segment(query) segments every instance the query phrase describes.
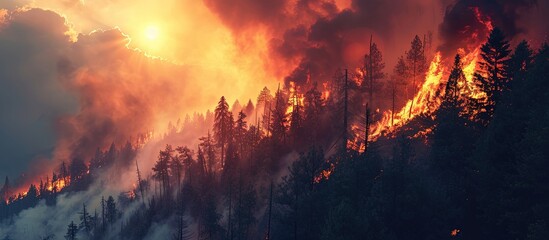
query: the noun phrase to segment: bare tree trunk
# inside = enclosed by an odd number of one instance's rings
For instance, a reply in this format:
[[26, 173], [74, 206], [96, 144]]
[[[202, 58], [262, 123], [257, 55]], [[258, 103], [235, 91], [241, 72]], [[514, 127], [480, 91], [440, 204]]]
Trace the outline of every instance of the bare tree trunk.
[[393, 83], [392, 94], [392, 105], [391, 122], [391, 126], [395, 125], [394, 124], [395, 105], [395, 99], [396, 89], [396, 85], [397, 84]]
[[369, 138], [370, 118], [370, 111], [369, 106], [370, 105], [366, 104], [365, 115], [365, 136], [364, 143], [365, 145], [364, 154], [366, 154], [368, 147]]
[[137, 158], [135, 162], [136, 163], [136, 167], [138, 182], [139, 191], [140, 191], [143, 204], [145, 204], [145, 199], [144, 190], [142, 185], [142, 181], [140, 171], [138, 165]]
[[348, 138], [347, 134], [348, 124], [348, 71], [349, 70], [345, 69], [345, 73], [344, 92], [344, 106], [343, 133], [343, 137], [342, 148], [344, 152], [347, 152], [347, 142]]
[[370, 106], [372, 106], [373, 96], [373, 69], [372, 50], [372, 34], [370, 39], [369, 54], [369, 75], [370, 84], [369, 89], [369, 102]]

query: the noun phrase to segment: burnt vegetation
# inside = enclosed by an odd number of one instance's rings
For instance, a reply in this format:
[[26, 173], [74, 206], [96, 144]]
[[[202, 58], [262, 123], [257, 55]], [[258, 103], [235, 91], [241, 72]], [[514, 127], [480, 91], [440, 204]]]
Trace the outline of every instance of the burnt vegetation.
[[[24, 209], [34, 207], [41, 201], [54, 206], [59, 195], [84, 191], [97, 181], [108, 181], [111, 169], [135, 169], [135, 187], [117, 196], [103, 196], [99, 206], [90, 206], [85, 201], [77, 214], [80, 222], [68, 221], [66, 236], [46, 236], [70, 239], [143, 239], [155, 225], [169, 225], [166, 239], [471, 239], [545, 239], [549, 234], [549, 151], [549, 78], [549, 47], [546, 43], [534, 51], [524, 40], [512, 49], [501, 30], [496, 27], [482, 47], [473, 81], [486, 95], [480, 98], [466, 94], [463, 56], [458, 54], [453, 60], [447, 77], [436, 88], [440, 101], [433, 111], [411, 117], [414, 101], [409, 105], [408, 120], [393, 129], [395, 109], [408, 108], [404, 101], [417, 93], [428, 69], [426, 43], [417, 35], [411, 42], [411, 48], [398, 61], [393, 71], [386, 72], [381, 50], [372, 41], [363, 66], [356, 70], [342, 69], [337, 71], [332, 79], [315, 81], [310, 75], [302, 77], [299, 84], [288, 82], [272, 93], [267, 87], [261, 91], [254, 106], [251, 100], [243, 106], [236, 102], [231, 109], [225, 98], [221, 97], [213, 113], [197, 114], [169, 127], [164, 139], [174, 139], [189, 132], [203, 132], [195, 146], [165, 145], [158, 154], [151, 175], [144, 175], [135, 158], [142, 145], [141, 140], [98, 150], [90, 159], [75, 155], [50, 176], [44, 177], [38, 186], [32, 185], [22, 194], [16, 193], [7, 178], [1, 190], [4, 201], [0, 201], [0, 220], [8, 222]], [[380, 135], [373, 136], [371, 125], [384, 117], [378, 109], [392, 110], [390, 123]], [[0, 236], [18, 240], [19, 236]]]

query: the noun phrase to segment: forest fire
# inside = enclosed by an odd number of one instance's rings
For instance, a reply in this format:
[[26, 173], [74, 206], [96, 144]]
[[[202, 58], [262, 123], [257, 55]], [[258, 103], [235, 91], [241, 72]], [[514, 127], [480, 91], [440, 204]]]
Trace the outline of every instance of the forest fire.
[[441, 56], [440, 52], [435, 54], [434, 58], [430, 65], [423, 84], [412, 100], [409, 100], [399, 112], [393, 114], [390, 110], [384, 112], [380, 121], [371, 125], [371, 130], [370, 139], [373, 141], [383, 134], [390, 133], [412, 119], [421, 114], [428, 114], [433, 112], [437, 109], [441, 102], [440, 94], [445, 68], [441, 62]]
[[[0, 8], [0, 50], [10, 50], [0, 57], [0, 87], [2, 107], [1, 132], [10, 132], [0, 146], [4, 184], [0, 190], [0, 239], [206, 239], [210, 240], [233, 239], [442, 239], [449, 238], [508, 239], [543, 238], [549, 227], [545, 211], [532, 215], [532, 209], [545, 209], [549, 194], [543, 184], [547, 182], [547, 124], [549, 49], [539, 32], [547, 27], [538, 19], [548, 11], [534, 13], [535, 1], [454, 0], [450, 1], [401, 1], [396, 5], [386, 1], [338, 0], [301, 1], [207, 0], [169, 0], [163, 5], [144, 0], [128, 1], [76, 1], [72, 6], [54, 1], [32, 2], [17, 0], [5, 10]], [[549, 3], [539, 2], [539, 9], [549, 9]]]
[[296, 82], [291, 81], [289, 85], [288, 92], [289, 90], [288, 97], [288, 107], [286, 110], [286, 115], [291, 115], [295, 108], [296, 112], [297, 110], [302, 111], [304, 104], [304, 95], [301, 91], [300, 93], [299, 90], [295, 83]]
[[70, 178], [63, 178], [55, 180], [53, 183], [46, 183], [46, 189], [51, 192], [57, 192], [62, 190], [66, 187], [70, 185]]

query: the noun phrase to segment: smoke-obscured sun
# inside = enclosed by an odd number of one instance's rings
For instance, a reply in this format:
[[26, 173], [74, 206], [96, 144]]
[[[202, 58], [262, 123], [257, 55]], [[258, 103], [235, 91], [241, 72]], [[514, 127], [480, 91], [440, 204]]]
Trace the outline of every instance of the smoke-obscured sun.
[[147, 40], [152, 41], [157, 40], [159, 36], [160, 32], [158, 28], [159, 27], [153, 26], [149, 26], [144, 30], [144, 34]]

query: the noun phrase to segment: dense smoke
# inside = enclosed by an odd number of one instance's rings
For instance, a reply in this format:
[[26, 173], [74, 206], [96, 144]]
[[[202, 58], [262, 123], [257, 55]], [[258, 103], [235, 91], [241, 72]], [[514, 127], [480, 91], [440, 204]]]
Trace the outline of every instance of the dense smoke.
[[68, 30], [64, 24], [65, 20], [54, 12], [35, 9], [27, 11], [18, 11], [11, 13], [0, 9], [0, 65], [0, 109], [2, 117], [0, 117], [2, 143], [0, 147], [2, 166], [0, 170], [1, 177], [9, 176], [12, 181], [19, 173], [24, 171], [27, 165], [21, 163], [27, 163], [38, 158], [48, 158], [55, 145], [57, 133], [53, 127], [59, 115], [67, 115], [73, 113], [77, 110], [77, 100], [75, 94], [67, 91], [57, 79], [57, 70], [56, 65], [58, 58], [68, 50], [71, 44], [70, 36], [64, 33]]
[[[88, 212], [92, 217], [96, 214], [101, 217], [101, 199], [113, 196], [117, 201], [117, 207], [126, 209], [117, 223], [112, 225], [114, 229], [120, 226], [133, 212], [141, 207], [141, 201], [135, 201], [126, 206], [120, 204], [120, 196], [133, 189], [133, 180], [137, 179], [133, 168], [124, 167], [126, 168], [111, 168], [100, 173], [97, 178], [102, 180], [93, 183], [86, 191], [72, 192], [67, 192], [56, 196], [56, 203], [52, 204], [43, 199], [36, 206], [22, 211], [8, 221], [0, 223], [0, 236], [9, 236], [13, 239], [47, 239], [48, 236], [52, 239], [62, 239], [66, 233], [68, 224], [72, 221], [78, 225], [80, 222], [79, 213], [82, 212], [83, 204], [85, 204]], [[135, 160], [142, 164], [143, 176], [149, 176], [151, 167], [149, 159], [153, 158], [157, 155], [158, 142], [154, 142], [140, 151]], [[153, 236], [162, 235], [167, 236], [171, 234], [165, 229], [169, 227], [167, 224], [158, 228], [151, 227], [149, 235], [143, 239], [158, 239]], [[117, 235], [114, 234], [104, 239], [118, 239]], [[87, 238], [83, 232], [79, 230], [79, 238]]]
[[[490, 24], [503, 30], [509, 39], [511, 39], [520, 34], [535, 35], [535, 32], [530, 32], [525, 26], [521, 26], [524, 16], [532, 13], [531, 9], [539, 6], [536, 0], [526, 0], [508, 1], [504, 0], [496, 1], [459, 0], [450, 4], [446, 9], [443, 21], [440, 25], [439, 30], [439, 34], [442, 41], [440, 48], [444, 53], [453, 54], [459, 48], [463, 48], [469, 50], [481, 44], [487, 37], [489, 33], [486, 28], [486, 24]], [[534, 37], [531, 39], [539, 40]]]
[[[59, 167], [61, 161], [69, 162], [74, 158], [89, 160], [97, 148], [106, 149], [112, 142], [121, 147], [127, 141], [135, 141], [139, 134], [154, 132], [159, 135], [166, 131], [169, 121], [174, 122], [195, 111], [203, 111], [214, 105], [219, 97], [218, 89], [214, 90], [214, 85], [199, 81], [201, 74], [210, 70], [199, 66], [178, 65], [164, 60], [147, 56], [143, 52], [129, 48], [130, 38], [118, 29], [100, 30], [87, 34], [76, 35], [64, 18], [52, 11], [36, 9], [3, 11], [3, 19], [0, 31], [0, 47], [3, 51], [1, 68], [6, 68], [1, 74], [2, 80], [2, 111], [8, 117], [2, 117], [3, 137], [13, 139], [2, 145], [4, 161], [11, 164], [6, 168], [2, 168], [1, 176], [30, 168], [19, 184], [27, 188], [30, 181], [37, 181], [36, 176], [44, 177]], [[26, 165], [37, 155], [37, 148], [44, 161]], [[228, 81], [221, 83], [222, 77], [215, 87], [230, 85]], [[212, 70], [213, 75], [220, 74]], [[17, 177], [10, 174], [11, 179]]]
[[[434, 1], [407, 1], [396, 4], [385, 1], [361, 1], [355, 0], [350, 2], [340, 1], [242, 1], [234, 2], [207, 0], [207, 5], [232, 29], [238, 33], [249, 31], [263, 27], [268, 29], [271, 57], [282, 62], [293, 63], [286, 76], [286, 81], [304, 82], [309, 74], [314, 81], [329, 81], [338, 67], [356, 67], [361, 64], [363, 56], [367, 53], [370, 35], [373, 35], [375, 43], [382, 46], [389, 70], [399, 55], [409, 48], [409, 43], [415, 35], [427, 35], [429, 31], [434, 31], [436, 27], [434, 23], [440, 18], [438, 2]], [[269, 13], [261, 14], [263, 9], [270, 9]]]
[[[501, 27], [511, 39], [518, 34], [539, 35], [535, 32], [528, 32], [523, 17], [532, 13], [533, 8], [542, 13], [546, 3], [538, 3], [534, 0], [506, 1], [473, 1], [469, 0], [451, 1], [428, 1], [422, 0], [393, 2], [369, 0], [335, 1], [324, 0], [278, 1], [233, 1], [205, 0], [207, 6], [219, 16], [228, 27], [238, 36], [249, 38], [251, 33], [266, 29], [271, 56], [275, 61], [271, 65], [280, 66], [282, 62], [287, 63], [288, 68], [284, 76], [286, 81], [304, 82], [309, 74], [314, 81], [328, 81], [339, 67], [353, 68], [360, 65], [364, 54], [368, 52], [369, 38], [372, 34], [375, 42], [381, 46], [387, 66], [386, 71], [390, 72], [398, 56], [403, 55], [409, 47], [411, 39], [418, 34], [420, 38], [432, 31], [435, 37], [429, 45], [438, 46], [443, 53], [453, 54], [459, 48], [476, 46], [486, 39], [487, 33], [484, 21], [491, 21], [493, 25]], [[537, 19], [529, 21], [543, 22], [539, 13]]]

